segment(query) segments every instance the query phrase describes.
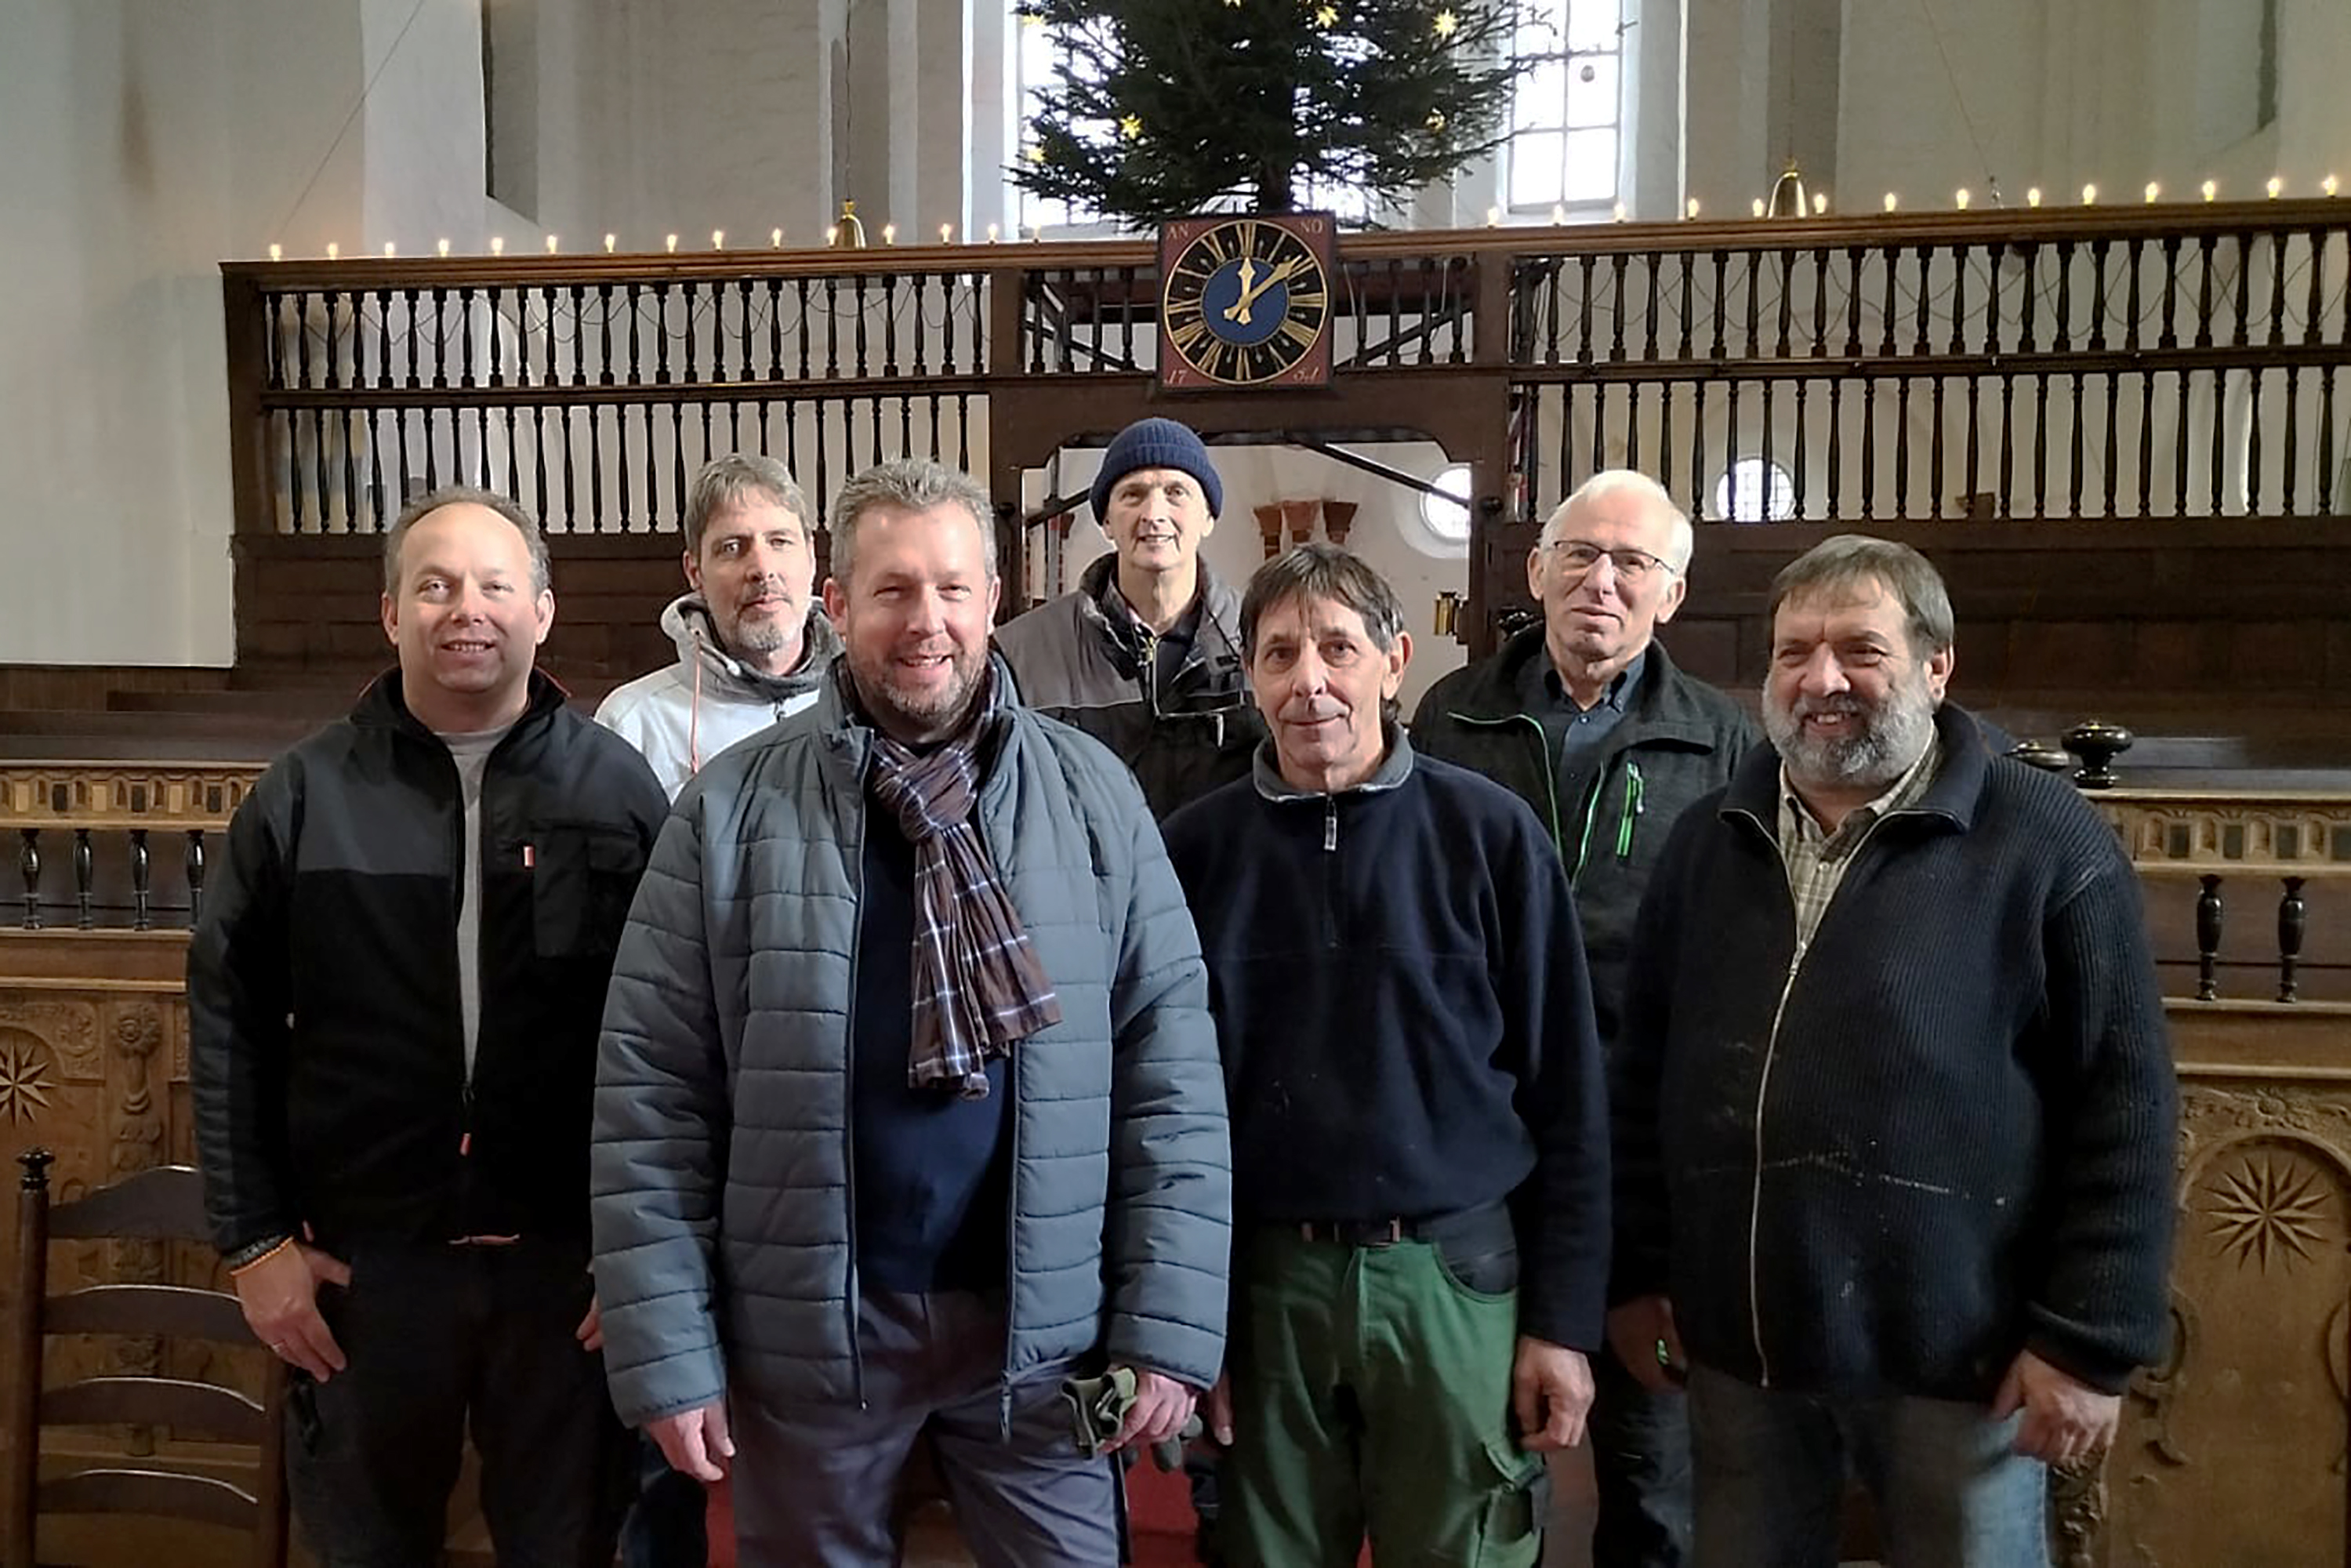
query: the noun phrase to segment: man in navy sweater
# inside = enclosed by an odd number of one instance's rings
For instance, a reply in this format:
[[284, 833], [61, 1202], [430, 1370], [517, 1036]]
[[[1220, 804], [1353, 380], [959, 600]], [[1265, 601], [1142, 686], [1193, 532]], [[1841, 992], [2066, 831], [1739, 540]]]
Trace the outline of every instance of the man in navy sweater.
[[2168, 1046], [2134, 874], [2107, 824], [2064, 781], [1989, 751], [1975, 719], [1944, 699], [1955, 656], [1949, 599], [1932, 566], [1907, 546], [1848, 535], [1828, 540], [1785, 568], [1775, 584], [1764, 715], [1773, 751], [1750, 754], [1725, 791], [1692, 806], [1672, 834], [1641, 910], [1614, 1073], [1617, 1246], [1609, 1334], [1628, 1365], [1658, 1382], [1686, 1370], [1692, 1407], [1698, 1568], [1834, 1564], [1838, 1501], [1848, 1463], [1875, 1494], [1890, 1564], [2013, 1568], [2045, 1563], [2045, 1464], [2082, 1460], [2112, 1440], [2124, 1385], [2163, 1343], [2177, 1105]]
[[1395, 719], [1395, 698], [1411, 648], [1394, 591], [1345, 550], [1311, 544], [1259, 570], [1240, 604], [1240, 636], [1255, 698], [1272, 729], [1249, 778], [1221, 788], [1169, 820], [1166, 841], [1202, 936], [1231, 1107], [1237, 1223], [1227, 1378], [1210, 1396], [1210, 1427], [1227, 1444], [1226, 1547], [1238, 1563], [1352, 1563], [1367, 1531], [1382, 1560], [1534, 1564], [1547, 1507], [1545, 1453], [1579, 1442], [1593, 1387], [1585, 1354], [1599, 1344], [1607, 1244], [1606, 1130], [1600, 1061], [1581, 940], [1565, 873], [1542, 823], [1511, 792], [1468, 770], [1415, 756]]

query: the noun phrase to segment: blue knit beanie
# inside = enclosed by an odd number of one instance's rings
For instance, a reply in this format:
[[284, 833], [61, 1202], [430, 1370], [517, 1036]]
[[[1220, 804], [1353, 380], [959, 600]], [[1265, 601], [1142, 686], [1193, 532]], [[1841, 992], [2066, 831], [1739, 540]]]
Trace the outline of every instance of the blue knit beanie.
[[1127, 475], [1143, 468], [1171, 468], [1192, 476], [1201, 485], [1211, 517], [1221, 515], [1222, 484], [1201, 439], [1186, 425], [1163, 417], [1147, 417], [1126, 427], [1112, 442], [1090, 492], [1095, 519], [1106, 525], [1108, 506], [1113, 486]]

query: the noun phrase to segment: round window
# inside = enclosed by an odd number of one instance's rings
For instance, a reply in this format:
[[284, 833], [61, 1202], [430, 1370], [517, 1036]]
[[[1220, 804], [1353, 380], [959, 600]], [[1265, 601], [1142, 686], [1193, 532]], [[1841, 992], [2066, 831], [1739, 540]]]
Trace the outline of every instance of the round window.
[[1744, 457], [1735, 460], [1715, 486], [1713, 514], [1720, 518], [1740, 523], [1789, 520], [1796, 516], [1796, 496], [1792, 477], [1783, 465], [1757, 457]]
[[1423, 492], [1419, 501], [1419, 516], [1434, 544], [1466, 551], [1470, 531], [1470, 512], [1466, 501], [1471, 486], [1471, 470], [1467, 465], [1455, 464], [1445, 468], [1432, 480], [1437, 491], [1446, 493]]

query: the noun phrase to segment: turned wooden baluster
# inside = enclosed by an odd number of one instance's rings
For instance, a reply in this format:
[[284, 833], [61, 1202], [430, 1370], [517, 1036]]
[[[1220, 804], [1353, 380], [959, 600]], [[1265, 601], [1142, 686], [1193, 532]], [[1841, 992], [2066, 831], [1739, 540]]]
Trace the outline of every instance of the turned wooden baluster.
[[2196, 905], [2196, 931], [2198, 949], [2199, 976], [2196, 998], [2199, 1000], [2212, 1000], [2216, 998], [2215, 967], [2222, 933], [2222, 903], [2219, 890], [2222, 880], [2219, 874], [2207, 873], [2199, 877], [2201, 888]]
[[39, 902], [39, 882], [42, 865], [38, 846], [39, 829], [31, 827], [20, 829], [21, 844], [18, 864], [23, 888], [24, 915], [22, 924], [25, 929], [37, 930], [42, 927]]
[[131, 868], [133, 899], [133, 928], [141, 931], [152, 929], [152, 866], [146, 829], [131, 829]]
[[2298, 993], [2298, 965], [2305, 934], [2306, 906], [2303, 893], [2305, 878], [2289, 875], [2283, 879], [2284, 890], [2278, 910], [2277, 925], [2280, 957], [2280, 985], [2277, 999], [2283, 1004], [2296, 1001]]
[[184, 868], [190, 899], [189, 925], [193, 929], [200, 923], [206, 866], [204, 834], [202, 829], [187, 830]]
[[91, 929], [95, 925], [93, 904], [94, 887], [94, 853], [89, 828], [76, 828], [71, 855], [76, 888], [78, 928]]

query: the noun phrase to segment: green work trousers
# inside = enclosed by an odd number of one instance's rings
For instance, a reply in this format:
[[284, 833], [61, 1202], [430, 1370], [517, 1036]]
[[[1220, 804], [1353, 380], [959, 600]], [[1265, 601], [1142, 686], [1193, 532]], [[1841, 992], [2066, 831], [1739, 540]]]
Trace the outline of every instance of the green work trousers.
[[1516, 1290], [1476, 1291], [1464, 1284], [1430, 1243], [1408, 1240], [1367, 1247], [1304, 1239], [1295, 1228], [1260, 1227], [1239, 1239], [1228, 1355], [1236, 1436], [1224, 1469], [1223, 1545], [1235, 1563], [1261, 1568], [1353, 1568], [1368, 1532], [1375, 1564], [1462, 1564], [1488, 1568], [1531, 1568], [1538, 1561], [1550, 1490], [1543, 1456], [1520, 1449], [1510, 1413], [1510, 1384], [1517, 1336]]

